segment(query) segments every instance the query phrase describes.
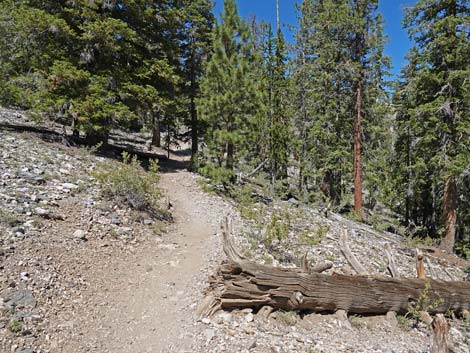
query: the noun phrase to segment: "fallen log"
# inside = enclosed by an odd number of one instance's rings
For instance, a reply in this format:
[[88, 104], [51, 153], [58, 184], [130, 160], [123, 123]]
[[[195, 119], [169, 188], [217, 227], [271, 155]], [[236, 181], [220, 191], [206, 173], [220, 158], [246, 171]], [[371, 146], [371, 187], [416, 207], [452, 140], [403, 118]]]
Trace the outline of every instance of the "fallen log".
[[457, 314], [470, 309], [470, 283], [461, 281], [448, 282], [440, 280], [409, 278], [393, 278], [364, 276], [328, 275], [312, 272], [306, 272], [301, 268], [278, 268], [254, 263], [241, 256], [232, 242], [228, 223], [222, 228], [224, 251], [228, 258], [220, 267], [216, 275], [211, 277], [209, 293], [213, 302], [204, 304], [207, 310], [200, 310], [200, 315], [210, 315], [217, 309], [252, 308], [259, 308], [266, 305], [276, 308], [290, 310], [309, 310], [318, 312], [343, 310], [351, 314], [385, 314], [390, 311], [405, 315], [409, 308], [418, 302], [427, 282], [430, 287], [426, 298], [429, 304], [436, 303], [430, 313], [444, 313], [451, 310]]

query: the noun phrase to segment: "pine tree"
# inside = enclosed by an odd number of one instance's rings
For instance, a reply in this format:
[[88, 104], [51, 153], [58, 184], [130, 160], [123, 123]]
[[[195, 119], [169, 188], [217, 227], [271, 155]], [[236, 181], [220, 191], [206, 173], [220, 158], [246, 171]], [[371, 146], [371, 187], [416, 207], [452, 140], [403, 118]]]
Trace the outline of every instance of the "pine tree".
[[199, 133], [201, 129], [196, 107], [196, 100], [199, 95], [199, 81], [203, 72], [203, 62], [208, 59], [212, 39], [211, 35], [215, 19], [212, 11], [213, 3], [209, 0], [188, 0], [184, 8], [186, 20], [183, 29], [182, 47], [184, 62], [184, 72], [186, 88], [185, 91], [189, 98], [189, 114], [190, 120], [188, 124], [191, 129], [191, 156], [192, 164], [195, 164], [198, 151], [199, 139]]
[[[469, 113], [470, 71], [470, 42], [468, 36], [470, 28], [470, 5], [468, 1], [450, 0], [440, 0], [424, 1], [420, 0], [407, 11], [404, 23], [416, 45], [408, 54], [410, 63], [403, 74], [403, 81], [397, 94], [401, 124], [397, 148], [399, 158], [406, 161], [406, 168], [402, 168], [402, 178], [408, 181], [406, 214], [410, 222], [423, 226], [429, 235], [436, 236], [442, 231], [444, 235], [441, 247], [449, 252], [453, 250], [458, 224], [458, 215], [466, 215], [465, 210], [461, 208], [468, 197], [461, 193], [465, 190], [462, 183], [468, 173], [470, 162], [470, 117]], [[464, 219], [461, 224], [469, 223]]]
[[[362, 158], [361, 148], [367, 151], [378, 135], [378, 126], [382, 125], [382, 121], [374, 116], [385, 102], [383, 79], [388, 61], [383, 55], [383, 40], [381, 18], [377, 11], [377, 2], [317, 0], [305, 0], [299, 8], [301, 12], [299, 20], [300, 27], [296, 36], [296, 53], [294, 75], [297, 87], [299, 104], [297, 113], [300, 118], [298, 125], [304, 131], [299, 131], [301, 184], [310, 184], [314, 192], [322, 191], [336, 205], [346, 194], [351, 178], [355, 183], [355, 212], [360, 217], [362, 198]], [[351, 158], [352, 146], [355, 152]]]
[[247, 139], [251, 132], [252, 118], [260, 102], [253, 67], [253, 44], [247, 24], [238, 15], [235, 0], [225, 0], [224, 5], [224, 12], [221, 18], [221, 23], [217, 25], [214, 32], [213, 47], [210, 60], [205, 68], [205, 74], [201, 82], [201, 97], [198, 101], [198, 109], [207, 127], [205, 142], [207, 146], [208, 161], [203, 170], [211, 177], [220, 182], [226, 183], [235, 180], [235, 168], [244, 150], [244, 144], [251, 143]]
[[145, 120], [168, 110], [172, 105], [172, 95], [178, 82], [177, 71], [179, 67], [178, 44], [175, 34], [180, 26], [178, 19], [180, 5], [168, 0], [153, 1], [149, 3], [97, 1], [54, 2], [37, 0], [28, 1], [8, 0], [0, 5], [1, 20], [0, 29], [7, 36], [0, 38], [0, 47], [7, 49], [8, 56], [0, 66], [10, 75], [6, 88], [14, 99], [11, 103], [29, 108], [40, 117], [53, 118], [73, 127], [75, 131], [81, 130], [85, 132], [90, 142], [106, 141], [109, 130], [115, 126], [127, 127], [139, 117]]
[[274, 187], [278, 186], [276, 182], [281, 180], [281, 189], [285, 189], [287, 178], [287, 172], [290, 147], [290, 139], [291, 127], [290, 117], [288, 109], [289, 95], [289, 78], [287, 72], [287, 53], [286, 46], [282, 32], [279, 28], [275, 37], [270, 24], [262, 23], [257, 31], [259, 32], [259, 42], [257, 44], [259, 63], [259, 70], [257, 74], [261, 83], [264, 110], [258, 108], [258, 115], [256, 120], [259, 132], [258, 141], [262, 141], [263, 149], [259, 157], [263, 161], [268, 161], [270, 181]]

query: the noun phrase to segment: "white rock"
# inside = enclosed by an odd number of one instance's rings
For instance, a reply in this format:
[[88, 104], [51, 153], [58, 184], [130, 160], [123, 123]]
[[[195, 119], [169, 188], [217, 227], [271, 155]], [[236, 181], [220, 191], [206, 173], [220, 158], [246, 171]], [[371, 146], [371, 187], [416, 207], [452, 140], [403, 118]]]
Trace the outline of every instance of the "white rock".
[[49, 215], [49, 211], [45, 209], [40, 207], [36, 207], [35, 209], [35, 213], [40, 216], [45, 216]]
[[75, 184], [71, 183], [63, 183], [62, 186], [63, 188], [72, 189], [76, 189], [79, 187]]
[[86, 239], [86, 232], [80, 229], [76, 230], [73, 234], [73, 237], [77, 239]]

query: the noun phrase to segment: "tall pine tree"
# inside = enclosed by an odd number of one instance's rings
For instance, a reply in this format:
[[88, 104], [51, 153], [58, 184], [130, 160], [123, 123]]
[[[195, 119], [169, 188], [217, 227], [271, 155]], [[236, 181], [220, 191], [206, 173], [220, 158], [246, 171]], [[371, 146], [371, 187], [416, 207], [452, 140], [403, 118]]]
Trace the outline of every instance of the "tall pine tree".
[[248, 141], [253, 123], [252, 119], [260, 103], [254, 67], [253, 43], [247, 23], [238, 16], [235, 0], [225, 0], [224, 5], [224, 11], [221, 17], [221, 23], [217, 25], [214, 31], [213, 44], [211, 59], [206, 65], [205, 74], [201, 82], [201, 97], [198, 101], [198, 110], [207, 127], [205, 142], [207, 146], [206, 154], [208, 158], [203, 170], [216, 181], [226, 183], [235, 180], [235, 168], [247, 146], [253, 141]]
[[470, 50], [469, 34], [470, 30], [470, 5], [468, 1], [452, 0], [420, 0], [407, 11], [404, 23], [416, 45], [408, 54], [410, 63], [403, 74], [403, 81], [397, 94], [401, 127], [397, 146], [398, 158], [405, 163], [406, 167], [401, 169], [408, 186], [406, 194], [407, 214], [409, 221], [423, 226], [427, 234], [434, 236], [443, 235], [441, 247], [449, 252], [453, 251], [458, 224], [468, 223], [468, 219], [459, 220], [459, 216], [469, 217], [465, 210], [465, 200], [468, 200], [463, 183], [467, 175], [470, 162], [470, 58], [468, 54]]

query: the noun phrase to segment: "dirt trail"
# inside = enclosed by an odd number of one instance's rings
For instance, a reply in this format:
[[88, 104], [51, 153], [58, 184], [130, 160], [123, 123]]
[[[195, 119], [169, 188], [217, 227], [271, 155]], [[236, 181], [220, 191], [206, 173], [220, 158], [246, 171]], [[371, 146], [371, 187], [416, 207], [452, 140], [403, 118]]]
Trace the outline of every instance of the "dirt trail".
[[192, 352], [194, 319], [193, 314], [207, 279], [208, 268], [214, 259], [215, 247], [216, 222], [211, 212], [207, 212], [210, 205], [204, 200], [205, 196], [198, 188], [195, 176], [190, 172], [180, 170], [161, 173], [161, 187], [171, 202], [174, 222], [162, 238], [158, 238], [143, 249], [130, 253], [125, 264], [115, 264], [111, 276], [103, 271], [104, 289], [99, 295], [102, 301], [90, 329], [86, 334], [94, 342], [92, 351], [100, 352], [152, 353], [165, 352]]

